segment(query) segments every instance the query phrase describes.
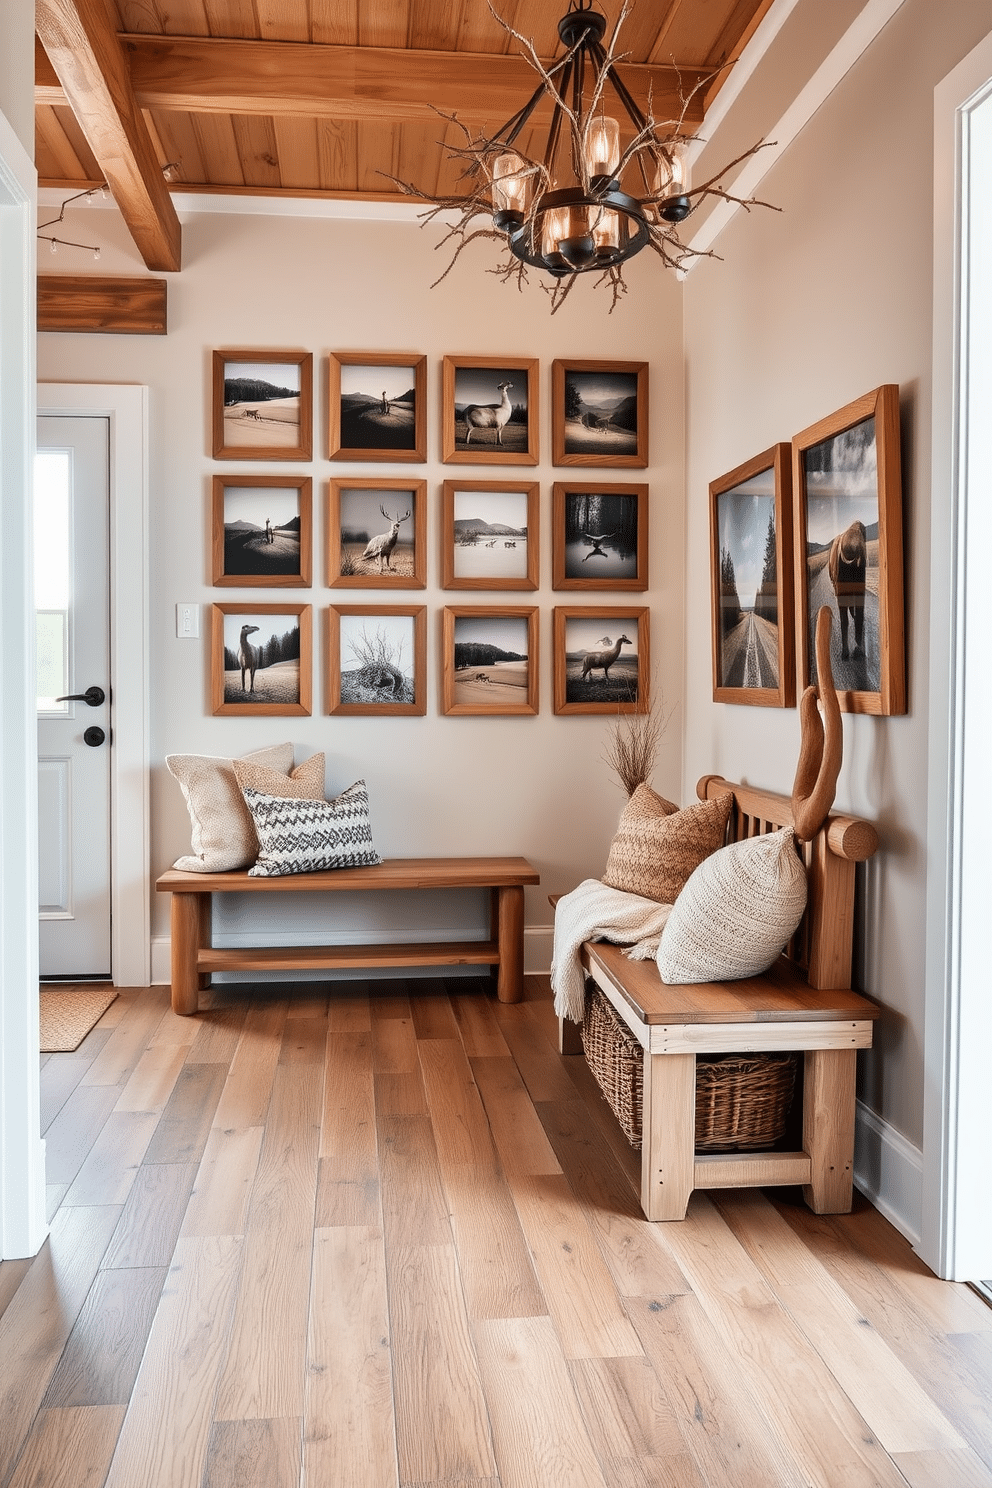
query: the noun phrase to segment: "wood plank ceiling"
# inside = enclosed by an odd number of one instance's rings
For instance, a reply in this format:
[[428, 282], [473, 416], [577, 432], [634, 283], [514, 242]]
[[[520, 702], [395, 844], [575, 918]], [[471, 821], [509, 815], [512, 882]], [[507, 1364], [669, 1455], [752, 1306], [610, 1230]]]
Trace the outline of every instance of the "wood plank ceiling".
[[[429, 194], [457, 190], [457, 168], [446, 155], [445, 142], [457, 132], [435, 110], [453, 113], [470, 126], [492, 132], [532, 93], [537, 76], [483, 0], [37, 0], [36, 161], [41, 185], [72, 191], [107, 181], [149, 269], [180, 267], [180, 233], [169, 190], [393, 200], [400, 194], [390, 176], [412, 182]], [[692, 88], [739, 54], [772, 0], [637, 0], [622, 28], [623, 78], [643, 107], [650, 95], [656, 119], [678, 116], [680, 88]], [[556, 24], [567, 0], [506, 0], [495, 8], [548, 59], [560, 51]], [[693, 97], [689, 118], [697, 125], [726, 75], [724, 70]], [[616, 20], [617, 0], [601, 3], [610, 24]], [[170, 183], [166, 186], [161, 171], [172, 164]]]

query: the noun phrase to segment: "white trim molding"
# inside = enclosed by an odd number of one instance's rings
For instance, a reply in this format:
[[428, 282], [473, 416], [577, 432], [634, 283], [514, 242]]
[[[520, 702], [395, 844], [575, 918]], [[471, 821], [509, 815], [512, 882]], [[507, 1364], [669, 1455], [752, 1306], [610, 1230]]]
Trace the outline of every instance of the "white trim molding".
[[920, 1150], [859, 1100], [856, 1105], [856, 1125], [854, 1171], [854, 1184], [914, 1247], [919, 1245], [921, 1230], [923, 1155]]

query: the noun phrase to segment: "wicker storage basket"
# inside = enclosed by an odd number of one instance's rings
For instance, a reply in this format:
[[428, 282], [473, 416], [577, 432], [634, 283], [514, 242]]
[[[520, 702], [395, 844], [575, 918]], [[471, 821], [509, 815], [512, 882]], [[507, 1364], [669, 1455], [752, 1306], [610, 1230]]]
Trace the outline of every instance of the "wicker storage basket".
[[[695, 1150], [759, 1150], [771, 1147], [783, 1135], [793, 1096], [797, 1061], [795, 1053], [700, 1056], [696, 1062]], [[642, 1140], [643, 1084], [643, 1050], [599, 988], [591, 982], [587, 983], [582, 1035], [583, 1046], [590, 1069], [633, 1148], [640, 1150]]]

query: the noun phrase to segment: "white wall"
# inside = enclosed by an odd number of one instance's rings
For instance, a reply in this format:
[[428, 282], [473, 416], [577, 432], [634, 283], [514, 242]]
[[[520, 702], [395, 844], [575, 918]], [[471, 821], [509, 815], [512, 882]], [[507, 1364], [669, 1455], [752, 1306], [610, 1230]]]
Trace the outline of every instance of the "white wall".
[[[339, 222], [218, 213], [191, 215], [184, 223], [183, 272], [170, 278], [168, 337], [41, 335], [38, 341], [41, 380], [143, 382], [151, 389], [152, 739], [153, 871], [157, 873], [188, 848], [188, 825], [181, 795], [162, 762], [172, 750], [226, 754], [291, 737], [300, 756], [324, 749], [330, 792], [363, 775], [369, 782], [376, 842], [383, 855], [523, 853], [541, 869], [541, 888], [528, 891], [527, 919], [530, 930], [551, 925], [547, 893], [569, 889], [583, 876], [600, 873], [623, 798], [601, 757], [610, 722], [600, 717], [555, 717], [552, 711], [551, 612], [554, 605], [610, 601], [607, 595], [551, 591], [551, 484], [559, 475], [593, 478], [594, 472], [556, 472], [551, 464], [550, 377], [555, 356], [637, 359], [651, 363], [651, 468], [613, 476], [650, 481], [650, 590], [645, 596], [616, 596], [618, 604], [647, 603], [652, 609], [652, 654], [668, 702], [681, 705], [683, 515], [681, 289], [647, 254], [630, 266], [631, 296], [610, 316], [608, 294], [582, 284], [554, 320], [536, 283], [522, 294], [484, 272], [493, 259], [485, 244], [466, 256], [441, 287], [428, 291], [440, 268], [436, 230], [409, 223]], [[315, 352], [317, 418], [315, 424], [315, 582], [312, 591], [285, 590], [285, 597], [315, 604], [315, 713], [308, 719], [211, 717], [207, 643], [177, 640], [174, 603], [200, 602], [205, 636], [210, 601], [272, 599], [268, 591], [212, 590], [209, 567], [209, 478], [217, 471], [285, 472], [291, 465], [217, 462], [210, 458], [209, 391], [211, 349], [227, 347], [303, 347]], [[536, 718], [449, 718], [439, 715], [440, 609], [446, 603], [498, 603], [500, 594], [440, 590], [440, 483], [445, 477], [486, 478], [499, 470], [440, 464], [440, 358], [448, 354], [528, 355], [540, 359], [541, 439], [541, 583], [539, 593], [506, 595], [541, 609], [540, 712]], [[361, 468], [326, 460], [326, 355], [331, 350], [412, 350], [428, 354], [429, 437], [427, 465], [367, 467], [383, 475], [424, 475], [429, 482], [428, 590], [424, 591], [329, 590], [324, 552], [327, 479]], [[425, 718], [331, 718], [325, 714], [323, 607], [366, 597], [375, 602], [425, 602], [429, 610], [429, 709]], [[142, 273], [142, 267], [115, 212], [89, 208], [72, 212], [65, 236], [102, 245], [100, 273]], [[666, 793], [679, 790], [681, 707], [677, 708], [655, 783]], [[62, 254], [41, 269], [97, 270], [87, 256]], [[529, 936], [529, 965], [548, 965], [549, 936]], [[157, 903], [157, 932], [167, 934], [166, 904]], [[529, 467], [514, 467], [507, 475], [530, 476]], [[355, 913], [369, 912], [361, 895]]]

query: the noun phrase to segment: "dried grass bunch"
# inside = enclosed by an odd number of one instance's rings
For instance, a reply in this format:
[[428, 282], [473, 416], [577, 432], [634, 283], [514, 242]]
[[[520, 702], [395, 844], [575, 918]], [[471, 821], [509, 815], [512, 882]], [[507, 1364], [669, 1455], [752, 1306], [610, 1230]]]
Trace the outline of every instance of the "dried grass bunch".
[[663, 690], [652, 687], [652, 703], [647, 713], [626, 713], [618, 716], [613, 723], [603, 756], [605, 762], [615, 774], [629, 798], [641, 783], [649, 782], [655, 766], [659, 749], [674, 710], [674, 705], [667, 706]]

